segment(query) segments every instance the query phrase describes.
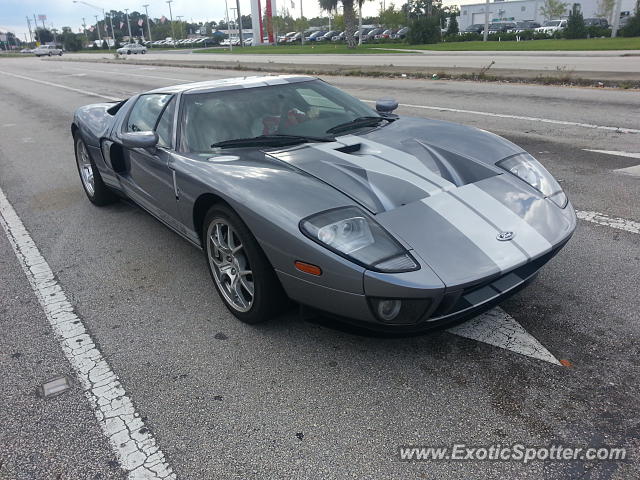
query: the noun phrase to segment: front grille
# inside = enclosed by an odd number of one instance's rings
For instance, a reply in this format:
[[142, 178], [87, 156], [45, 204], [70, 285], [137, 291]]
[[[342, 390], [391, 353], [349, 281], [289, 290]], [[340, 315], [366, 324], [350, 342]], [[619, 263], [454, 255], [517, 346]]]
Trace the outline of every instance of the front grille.
[[535, 259], [520, 267], [493, 277], [488, 278], [469, 286], [461, 290], [447, 292], [444, 296], [441, 302], [429, 318], [434, 319], [445, 316], [452, 315], [474, 306], [485, 302], [495, 297], [516, 287], [521, 284], [532, 276], [556, 254], [564, 245], [563, 243], [545, 254]]

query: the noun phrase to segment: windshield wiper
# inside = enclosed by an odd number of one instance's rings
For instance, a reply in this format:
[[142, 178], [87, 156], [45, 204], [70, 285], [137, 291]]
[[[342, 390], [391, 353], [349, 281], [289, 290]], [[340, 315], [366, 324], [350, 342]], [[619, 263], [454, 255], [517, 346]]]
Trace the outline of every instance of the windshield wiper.
[[219, 142], [212, 144], [210, 148], [227, 148], [240, 147], [263, 146], [276, 146], [291, 145], [299, 143], [324, 142], [330, 142], [335, 141], [335, 138], [330, 136], [320, 137], [300, 135], [278, 134], [269, 134], [246, 138], [232, 139]]
[[327, 130], [326, 133], [337, 133], [345, 131], [352, 129], [364, 127], [375, 126], [384, 120], [386, 120], [390, 122], [394, 120], [394, 119], [381, 116], [362, 116], [341, 124], [339, 124]]

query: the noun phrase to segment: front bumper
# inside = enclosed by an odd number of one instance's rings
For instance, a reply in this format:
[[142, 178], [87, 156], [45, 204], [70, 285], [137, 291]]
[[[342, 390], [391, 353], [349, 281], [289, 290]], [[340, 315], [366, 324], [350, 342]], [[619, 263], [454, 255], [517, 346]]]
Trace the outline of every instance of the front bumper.
[[[513, 270], [481, 279], [462, 288], [448, 288], [444, 290], [424, 290], [422, 297], [425, 301], [425, 313], [412, 323], [387, 323], [380, 321], [372, 311], [368, 296], [341, 291], [318, 285], [278, 271], [279, 277], [286, 291], [293, 300], [303, 305], [350, 324], [369, 330], [384, 332], [409, 333], [417, 333], [460, 322], [484, 312], [521, 290], [534, 280], [539, 270], [561, 250], [568, 240], [568, 237], [562, 244], [558, 245], [548, 252]], [[414, 289], [410, 293], [410, 300], [419, 299]], [[402, 298], [398, 296], [390, 298]]]

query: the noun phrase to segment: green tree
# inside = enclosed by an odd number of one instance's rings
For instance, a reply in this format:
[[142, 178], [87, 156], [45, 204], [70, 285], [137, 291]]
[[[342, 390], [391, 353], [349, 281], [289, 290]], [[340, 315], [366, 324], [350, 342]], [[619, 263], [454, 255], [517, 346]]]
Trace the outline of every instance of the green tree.
[[[357, 18], [355, 10], [356, 5], [360, 6], [366, 0], [340, 0], [343, 7], [343, 13], [345, 28], [345, 36], [348, 48], [355, 48], [357, 44], [354, 35], [357, 28]], [[338, 0], [318, 0], [320, 7], [324, 10], [329, 12], [337, 10]]]
[[610, 20], [615, 6], [616, 0], [599, 0], [598, 5], [598, 9], [595, 17], [605, 18]]
[[449, 35], [454, 35], [459, 33], [459, 26], [457, 20], [457, 15], [453, 12], [450, 17], [449, 23], [446, 34]]
[[388, 28], [397, 28], [406, 23], [406, 17], [401, 9], [396, 9], [395, 5], [392, 3], [385, 9], [380, 8], [379, 17], [379, 23], [384, 26]]
[[549, 20], [559, 18], [563, 15], [566, 9], [567, 5], [566, 3], [562, 2], [562, 0], [545, 0], [544, 6], [540, 7], [540, 12], [542, 16]]
[[574, 4], [569, 16], [566, 27], [564, 31], [565, 37], [570, 39], [585, 38], [587, 37], [587, 30], [582, 13], [579, 9], [577, 4]]
[[441, 39], [441, 28], [439, 16], [433, 15], [429, 16], [423, 15], [412, 19], [411, 18], [409, 25], [409, 30], [406, 37], [409, 44], [429, 44], [438, 43]]
[[634, 15], [628, 22], [626, 26], [620, 30], [620, 35], [626, 37], [633, 37], [640, 36], [640, 0], [639, 1], [636, 7], [636, 11]]

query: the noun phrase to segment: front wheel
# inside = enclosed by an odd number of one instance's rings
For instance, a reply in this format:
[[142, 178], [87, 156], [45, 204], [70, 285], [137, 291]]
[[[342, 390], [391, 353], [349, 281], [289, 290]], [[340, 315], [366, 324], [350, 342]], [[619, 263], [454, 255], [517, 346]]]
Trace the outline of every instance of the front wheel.
[[131, 53], [131, 52], [129, 49], [127, 52], [127, 55], [130, 55]]
[[75, 135], [75, 152], [77, 167], [83, 187], [88, 198], [92, 203], [98, 206], [108, 205], [117, 201], [117, 196], [105, 185], [95, 164], [89, 153], [87, 146], [79, 134]]
[[271, 265], [255, 239], [245, 224], [232, 209], [223, 205], [214, 205], [207, 214], [203, 226], [203, 245], [208, 267], [217, 290], [225, 304], [232, 314], [245, 323], [253, 324], [265, 321], [281, 312], [288, 305], [288, 300]]

